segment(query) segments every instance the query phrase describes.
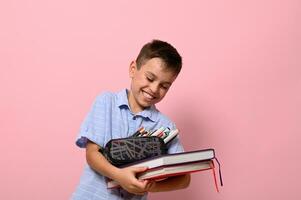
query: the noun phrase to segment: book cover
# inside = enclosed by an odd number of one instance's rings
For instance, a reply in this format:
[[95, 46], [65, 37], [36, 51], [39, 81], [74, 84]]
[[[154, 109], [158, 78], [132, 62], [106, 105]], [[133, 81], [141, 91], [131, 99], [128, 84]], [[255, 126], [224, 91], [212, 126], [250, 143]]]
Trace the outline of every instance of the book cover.
[[149, 168], [149, 169], [161, 166], [173, 165], [199, 161], [210, 160], [215, 158], [215, 154], [214, 149], [202, 149], [204, 150], [189, 151], [180, 153], [168, 154], [163, 155], [145, 159], [137, 162], [132, 163], [127, 165], [121, 166], [121, 168], [126, 167], [131, 167], [129, 166], [136, 167], [145, 166]]

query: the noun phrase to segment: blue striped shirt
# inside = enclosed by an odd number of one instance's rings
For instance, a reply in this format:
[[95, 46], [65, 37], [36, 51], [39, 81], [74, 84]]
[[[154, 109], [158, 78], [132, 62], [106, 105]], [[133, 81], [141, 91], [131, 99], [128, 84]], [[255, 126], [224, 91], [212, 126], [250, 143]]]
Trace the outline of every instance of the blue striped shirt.
[[[142, 126], [147, 130], [155, 130], [161, 127], [168, 127], [171, 129], [176, 129], [175, 124], [166, 116], [157, 110], [155, 106], [152, 106], [136, 114], [132, 112], [129, 106], [127, 94], [129, 92], [125, 89], [117, 93], [107, 92], [103, 93], [97, 97], [90, 111], [84, 121], [82, 125], [76, 142], [77, 146], [84, 148], [89, 140], [103, 147], [110, 139], [127, 137], [131, 135]], [[107, 189], [105, 177], [95, 171], [87, 164], [86, 164], [79, 183], [71, 198], [74, 200], [118, 200], [125, 199], [138, 200], [146, 199], [148, 195], [140, 196], [129, 193], [122, 188], [116, 189]], [[173, 140], [169, 146], [168, 153], [173, 153], [182, 152], [183, 148], [178, 137]]]

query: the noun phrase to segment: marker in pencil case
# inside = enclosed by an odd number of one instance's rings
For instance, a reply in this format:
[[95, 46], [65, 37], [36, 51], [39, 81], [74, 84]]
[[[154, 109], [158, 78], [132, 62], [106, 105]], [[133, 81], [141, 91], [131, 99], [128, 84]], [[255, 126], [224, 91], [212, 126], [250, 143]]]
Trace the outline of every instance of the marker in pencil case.
[[162, 127], [158, 129], [152, 134], [150, 135], [152, 136], [158, 136], [163, 130], [164, 132], [164, 129], [166, 128]]
[[147, 136], [157, 136], [158, 134], [159, 133], [164, 130], [164, 127], [160, 127], [159, 129], [155, 129], [154, 131], [150, 132], [151, 133]]
[[169, 136], [170, 132], [170, 128], [167, 127], [163, 132], [163, 135], [161, 137], [163, 140]]
[[152, 131], [149, 131], [148, 135], [146, 136], [152, 136], [152, 135], [156, 130]]
[[165, 130], [161, 132], [156, 136], [161, 138], [162, 138], [162, 139], [166, 137], [167, 136], [167, 132]]
[[157, 135], [157, 137], [159, 137], [163, 139], [164, 138], [167, 136], [167, 129], [165, 128], [164, 130]]
[[179, 131], [180, 130], [177, 129], [173, 130], [169, 133], [168, 137], [165, 138], [164, 141], [165, 144], [169, 143], [171, 141], [178, 135]]

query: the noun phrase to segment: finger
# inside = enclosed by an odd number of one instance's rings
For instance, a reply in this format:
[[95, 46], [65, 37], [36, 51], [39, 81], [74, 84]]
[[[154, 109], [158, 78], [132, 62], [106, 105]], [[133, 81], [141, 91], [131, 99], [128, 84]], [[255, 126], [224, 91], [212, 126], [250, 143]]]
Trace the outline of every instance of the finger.
[[142, 184], [146, 185], [150, 183], [150, 181], [148, 180], [142, 180], [138, 179]]
[[144, 182], [141, 182], [143, 181], [137, 179], [137, 178], [134, 177], [131, 179], [131, 183], [129, 185], [125, 185], [125, 187], [131, 188], [135, 190], [141, 191], [144, 187]]
[[148, 191], [149, 191], [149, 189], [153, 187], [155, 183], [152, 181], [151, 181], [147, 183], [145, 187], [145, 190]]
[[146, 171], [148, 168], [149, 167], [136, 167], [132, 169], [134, 170], [133, 171], [137, 173]]
[[146, 189], [145, 188], [147, 184], [148, 183], [142, 180], [140, 180], [136, 179], [138, 180], [134, 182], [136, 188], [140, 190]]

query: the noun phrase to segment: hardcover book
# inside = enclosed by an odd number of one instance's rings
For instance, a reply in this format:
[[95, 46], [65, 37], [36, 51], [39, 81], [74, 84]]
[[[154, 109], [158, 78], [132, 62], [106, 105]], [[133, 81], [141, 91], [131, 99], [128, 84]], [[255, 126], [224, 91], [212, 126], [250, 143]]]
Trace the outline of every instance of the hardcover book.
[[[144, 172], [136, 175], [138, 179], [149, 179], [160, 180], [172, 176], [180, 175], [190, 173], [206, 170], [215, 168], [212, 160], [216, 157], [215, 156], [214, 149], [206, 149], [202, 150], [192, 151], [172, 154], [168, 154], [143, 160], [138, 162], [132, 163], [121, 167], [148, 167], [147, 171]], [[108, 188], [114, 188], [119, 185], [116, 181], [110, 180], [107, 184]]]

